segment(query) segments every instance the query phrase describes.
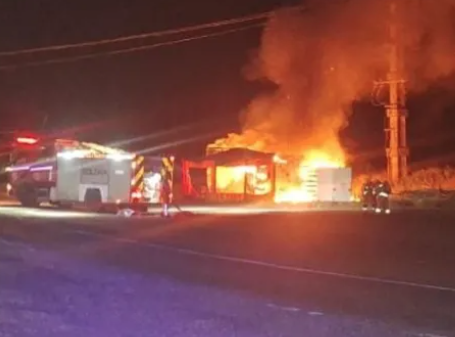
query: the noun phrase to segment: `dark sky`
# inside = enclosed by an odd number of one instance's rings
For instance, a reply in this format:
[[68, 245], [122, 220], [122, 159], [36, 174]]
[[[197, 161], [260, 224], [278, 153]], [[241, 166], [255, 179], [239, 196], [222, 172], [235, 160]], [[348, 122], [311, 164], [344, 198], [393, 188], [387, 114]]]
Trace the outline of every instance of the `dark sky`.
[[[257, 85], [245, 81], [240, 71], [247, 61], [249, 52], [259, 45], [260, 29], [245, 32], [113, 57], [105, 57], [73, 63], [20, 69], [0, 73], [0, 130], [21, 128], [34, 129], [40, 128], [47, 115], [47, 127], [65, 129], [83, 125], [93, 127], [82, 136], [103, 142], [171, 129], [183, 124], [206, 122], [191, 133], [217, 130], [221, 133], [230, 131], [237, 126], [239, 112], [259, 89]], [[296, 0], [238, 0], [224, 1], [202, 0], [6, 0], [0, 4], [0, 51], [88, 41], [198, 24], [271, 10], [279, 5], [300, 3]], [[448, 124], [452, 103], [451, 93], [435, 89], [431, 96], [411, 97], [411, 107], [417, 117], [411, 123], [411, 142], [416, 143], [414, 158], [423, 159], [430, 157], [440, 149], [442, 154], [449, 154], [454, 148], [449, 147], [455, 139]], [[364, 104], [356, 107], [349, 129], [344, 133], [346, 138], [358, 144], [356, 151], [383, 156], [383, 113]], [[33, 58], [0, 58], [1, 64], [37, 60]], [[445, 113], [434, 114], [432, 122], [426, 123], [425, 111], [437, 108]], [[38, 59], [53, 58], [68, 54], [42, 54]], [[89, 49], [83, 52], [95, 52], [99, 49]], [[438, 103], [434, 103], [433, 97], [439, 97]], [[425, 147], [417, 147], [421, 142]]]
[[[171, 128], [178, 125], [211, 119], [228, 121], [234, 127], [239, 111], [253, 94], [254, 87], [242, 79], [241, 70], [248, 58], [248, 52], [259, 44], [260, 29], [249, 31], [141, 52], [74, 63], [22, 69], [0, 73], [0, 111], [2, 119], [2, 128], [31, 128], [39, 126], [47, 114], [49, 127], [69, 127], [103, 121], [103, 127], [95, 133], [101, 139], [108, 140]], [[0, 50], [12, 50], [58, 44], [75, 43], [180, 27], [266, 11], [289, 1], [265, 0], [254, 0], [217, 2], [210, 0], [86, 0], [69, 1], [52, 0], [21, 0], [17, 1], [4, 1], [0, 7], [0, 18], [3, 28], [0, 33]], [[56, 57], [54, 52], [38, 57], [43, 59]], [[106, 125], [105, 121], [113, 121], [117, 123]], [[18, 58], [6, 61], [18, 62]], [[24, 61], [36, 60], [31, 58]]]

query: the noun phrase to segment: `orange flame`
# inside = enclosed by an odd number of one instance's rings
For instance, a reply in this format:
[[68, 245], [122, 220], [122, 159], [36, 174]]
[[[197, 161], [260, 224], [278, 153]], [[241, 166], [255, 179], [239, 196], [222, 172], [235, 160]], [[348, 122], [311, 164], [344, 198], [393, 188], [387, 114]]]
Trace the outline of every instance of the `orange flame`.
[[344, 156], [340, 156], [340, 158], [333, 157], [327, 153], [317, 150], [313, 150], [308, 152], [300, 163], [298, 170], [299, 184], [293, 185], [276, 192], [274, 200], [278, 203], [294, 203], [311, 202], [317, 199], [316, 193], [310, 184], [314, 182], [317, 169], [324, 168], [338, 168], [345, 167]]
[[338, 157], [333, 156], [328, 153], [321, 151], [316, 150], [312, 150], [305, 154], [305, 158], [302, 162], [302, 165], [307, 167], [314, 168], [339, 168], [345, 166], [345, 160], [344, 155], [338, 155]]
[[[290, 170], [294, 171], [295, 179], [292, 181], [281, 178], [277, 178], [274, 199], [275, 203], [299, 203], [316, 201], [317, 197], [314, 187], [316, 176], [316, 170], [322, 168], [339, 168], [345, 166], [344, 155], [332, 156], [328, 153], [318, 150], [313, 150], [306, 153], [304, 157], [296, 167]], [[257, 195], [264, 195], [270, 192], [272, 187], [271, 180], [266, 168], [251, 166], [236, 166], [234, 167], [217, 167], [216, 174], [216, 179], [217, 191], [221, 193], [233, 193], [240, 194], [245, 192], [246, 186], [252, 186], [248, 192]], [[291, 164], [276, 154], [274, 160], [278, 167], [291, 167]], [[247, 179], [247, 184], [244, 183]]]
[[226, 193], [244, 193], [244, 179], [247, 174], [256, 174], [258, 168], [254, 166], [245, 166], [225, 167], [221, 166], [216, 168], [216, 178], [217, 190]]

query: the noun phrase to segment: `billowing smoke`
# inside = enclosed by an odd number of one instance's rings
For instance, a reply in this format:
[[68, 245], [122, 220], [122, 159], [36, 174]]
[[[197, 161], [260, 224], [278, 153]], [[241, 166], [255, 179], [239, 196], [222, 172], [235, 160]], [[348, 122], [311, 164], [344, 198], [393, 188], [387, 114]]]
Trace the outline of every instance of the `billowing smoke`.
[[[352, 0], [348, 1], [317, 1], [307, 10], [300, 11], [288, 9], [280, 10], [271, 16], [263, 33], [261, 45], [257, 55], [247, 69], [247, 77], [251, 80], [271, 82], [274, 89], [254, 99], [242, 114], [243, 134], [233, 134], [216, 142], [214, 146], [243, 147], [259, 150], [302, 155], [313, 148], [339, 156], [344, 156], [339, 141], [339, 132], [347, 125], [352, 103], [357, 99], [370, 95], [374, 80], [385, 79], [388, 65], [388, 48], [390, 12], [389, 2], [384, 0]], [[455, 69], [455, 41], [451, 22], [453, 11], [449, 0], [424, 0], [418, 1], [398, 0], [397, 23], [402, 54], [406, 62], [401, 69], [415, 89], [423, 90], [428, 84], [450, 73]]]

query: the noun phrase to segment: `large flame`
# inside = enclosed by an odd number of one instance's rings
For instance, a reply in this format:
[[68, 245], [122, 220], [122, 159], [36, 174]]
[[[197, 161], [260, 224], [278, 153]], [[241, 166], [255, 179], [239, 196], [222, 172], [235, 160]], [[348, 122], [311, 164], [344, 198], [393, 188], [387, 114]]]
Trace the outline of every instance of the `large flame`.
[[216, 174], [216, 178], [217, 190], [229, 193], [244, 193], [244, 182], [245, 176], [250, 175], [257, 175], [257, 167], [253, 166], [244, 166], [226, 167], [220, 166], [222, 167], [217, 167]]
[[[279, 170], [283, 169], [288, 171], [283, 175], [276, 175], [275, 193], [272, 197], [276, 203], [300, 203], [317, 201], [317, 194], [315, 188], [316, 170], [326, 168], [340, 168], [345, 166], [345, 159], [343, 153], [332, 154], [321, 150], [311, 150], [303, 155], [301, 160], [295, 164], [290, 162], [275, 154], [274, 161]], [[270, 172], [267, 172], [267, 166], [244, 166], [224, 167], [217, 167], [216, 176], [217, 191], [221, 193], [234, 194], [240, 194], [245, 193], [257, 195], [265, 195], [271, 192], [272, 184]], [[219, 140], [218, 145], [225, 149], [235, 145], [231, 144], [228, 145]], [[288, 179], [288, 175], [295, 177]]]
[[305, 158], [302, 162], [302, 166], [313, 168], [337, 168], [345, 166], [345, 158], [344, 153], [332, 154], [318, 150], [311, 150], [305, 154], [304, 158]]
[[344, 155], [334, 155], [318, 150], [311, 150], [305, 155], [303, 160], [300, 163], [298, 169], [298, 174], [299, 182], [296, 184], [288, 185], [283, 189], [276, 191], [274, 198], [275, 202], [280, 203], [294, 203], [311, 202], [317, 200], [317, 196], [314, 189], [312, 188], [312, 184], [316, 178], [316, 173], [317, 169], [328, 168], [340, 168], [345, 166]]
[[[347, 126], [353, 102], [360, 98], [369, 96], [373, 81], [385, 76], [389, 61], [384, 45], [390, 41], [390, 34], [385, 23], [391, 20], [391, 9], [388, 1], [378, 0], [354, 0], [346, 2], [336, 2], [322, 6], [316, 6], [307, 11], [284, 9], [271, 15], [262, 34], [260, 46], [245, 70], [248, 79], [272, 85], [251, 101], [241, 114], [241, 133], [230, 134], [208, 146], [211, 153], [224, 151], [235, 147], [302, 157], [301, 163], [281, 163], [292, 178], [287, 180], [285, 175], [279, 178], [280, 187], [276, 191], [275, 198], [276, 202], [294, 202], [313, 201], [315, 197], [309, 185], [317, 169], [344, 167], [347, 161], [339, 139], [340, 132]], [[396, 32], [401, 56], [405, 62], [399, 62], [399, 74], [409, 80], [410, 89], [421, 90], [432, 84], [445, 84], [440, 80], [455, 72], [454, 49], [455, 31], [453, 27], [453, 1], [421, 0], [418, 6], [408, 6], [405, 1], [396, 1], [394, 15], [399, 28]], [[229, 181], [233, 175], [245, 189], [245, 178], [256, 175], [243, 169], [242, 174], [225, 174], [222, 179]]]

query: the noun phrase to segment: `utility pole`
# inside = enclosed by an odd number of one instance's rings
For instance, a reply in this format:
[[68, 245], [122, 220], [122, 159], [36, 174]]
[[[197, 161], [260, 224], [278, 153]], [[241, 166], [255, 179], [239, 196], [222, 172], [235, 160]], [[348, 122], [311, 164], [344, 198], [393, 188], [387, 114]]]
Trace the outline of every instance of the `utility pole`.
[[389, 30], [388, 60], [389, 66], [387, 80], [380, 82], [374, 82], [377, 88], [386, 85], [388, 88], [388, 102], [383, 104], [386, 109], [387, 125], [385, 129], [386, 144], [387, 169], [389, 181], [393, 184], [395, 184], [408, 174], [408, 162], [409, 150], [407, 144], [407, 130], [406, 121], [408, 114], [405, 106], [406, 102], [405, 81], [402, 77], [401, 65], [402, 59], [399, 46], [397, 12], [397, 0], [390, 0], [389, 7], [390, 11]]

